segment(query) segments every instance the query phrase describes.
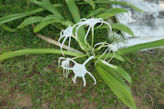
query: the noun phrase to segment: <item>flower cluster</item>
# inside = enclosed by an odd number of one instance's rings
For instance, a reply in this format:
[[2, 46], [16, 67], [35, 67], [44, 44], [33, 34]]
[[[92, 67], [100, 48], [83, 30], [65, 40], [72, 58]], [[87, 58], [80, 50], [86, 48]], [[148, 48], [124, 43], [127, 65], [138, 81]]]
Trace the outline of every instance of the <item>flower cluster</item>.
[[[109, 61], [112, 59], [117, 51], [117, 44], [115, 43], [110, 44], [105, 42], [101, 42], [96, 44], [95, 44], [93, 48], [92, 49], [92, 53], [94, 56], [89, 57], [86, 61], [82, 64], [76, 62], [75, 59], [62, 57], [59, 58], [59, 65], [63, 68], [63, 72], [65, 72], [65, 76], [68, 77], [69, 71], [69, 70], [73, 71], [74, 75], [73, 80], [74, 83], [76, 83], [76, 79], [77, 77], [81, 77], [82, 78], [84, 83], [83, 86], [87, 86], [86, 85], [85, 75], [88, 74], [92, 77], [94, 81], [94, 85], [96, 84], [96, 80], [92, 74], [86, 69], [86, 64], [91, 60], [95, 58], [95, 53], [94, 54], [95, 49], [99, 48], [103, 48], [105, 47], [106, 49], [102, 55], [98, 58], [97, 63], [107, 52], [108, 54], [108, 55], [112, 52], [113, 52], [113, 56]], [[88, 27], [88, 29], [86, 33], [84, 38], [84, 42], [87, 43], [87, 36], [88, 36], [90, 31], [92, 31], [92, 39], [94, 35], [94, 28], [97, 24], [99, 28], [103, 24], [109, 25], [108, 26], [111, 32], [112, 30], [110, 23], [109, 23], [105, 21], [101, 18], [88, 18], [90, 19], [83, 18], [76, 24], [72, 26], [70, 24], [69, 27], [64, 30], [61, 31], [59, 40], [58, 41], [60, 45], [61, 52], [62, 52], [64, 56], [64, 54], [62, 50], [62, 48], [67, 39], [69, 39], [68, 46], [68, 51], [69, 51], [71, 43], [71, 38], [75, 38], [73, 39], [78, 40], [79, 38], [78, 34], [79, 28], [84, 27], [82, 26]], [[70, 66], [70, 63], [73, 63], [73, 66]], [[107, 57], [103, 60], [106, 60], [108, 56], [105, 56]], [[62, 63], [61, 61], [62, 59]]]

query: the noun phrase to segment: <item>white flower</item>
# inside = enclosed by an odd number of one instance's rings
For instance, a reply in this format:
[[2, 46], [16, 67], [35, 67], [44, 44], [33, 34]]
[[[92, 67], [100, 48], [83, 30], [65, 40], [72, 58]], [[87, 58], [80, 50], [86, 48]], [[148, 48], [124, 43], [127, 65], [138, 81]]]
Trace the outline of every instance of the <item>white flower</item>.
[[[69, 68], [70, 64], [70, 58], [59, 57], [58, 64], [58, 66], [60, 66], [60, 62], [63, 69], [63, 74], [65, 78], [66, 77], [67, 79], [69, 72], [69, 70], [68, 69], [64, 69], [65, 68]], [[61, 60], [63, 60], [62, 63], [61, 62]]]
[[108, 54], [104, 60], [106, 60], [111, 52], [113, 52], [114, 53], [112, 57], [108, 62], [110, 62], [113, 58], [114, 57], [116, 52], [118, 51], [117, 44], [115, 43], [110, 44], [105, 42], [101, 42], [96, 44], [95, 43], [93, 50], [92, 48], [92, 52], [94, 52], [95, 48], [100, 45], [101, 46], [102, 44], [102, 48], [105, 47], [107, 48], [104, 52], [99, 58], [97, 62], [101, 59], [101, 56], [102, 58], [105, 54], [106, 53], [108, 52]]
[[111, 25], [107, 22], [105, 21], [101, 18], [92, 18], [88, 19], [85, 18], [81, 19], [79, 23], [75, 24], [78, 25], [76, 29], [76, 37], [78, 37], [78, 31], [81, 26], [89, 26], [89, 27], [86, 34], [84, 40], [86, 44], [88, 42], [86, 40], [89, 33], [92, 28], [92, 36], [94, 36], [94, 27], [95, 25], [100, 23], [99, 27], [100, 26], [103, 24], [107, 24], [109, 26], [110, 32], [112, 30]]
[[[91, 73], [87, 70], [85, 66], [90, 60], [94, 58], [94, 56], [92, 56], [86, 60], [83, 64], [80, 64], [74, 61], [73, 59], [69, 58], [62, 58], [60, 59], [64, 59], [66, 60], [62, 61], [61, 67], [66, 70], [72, 70], [75, 75], [73, 78], [73, 82], [76, 83], [76, 78], [78, 77], [82, 77], [84, 83], [83, 86], [86, 86], [86, 82], [85, 75], [88, 74], [92, 77], [94, 81], [94, 86], [96, 84], [96, 80]], [[71, 60], [74, 64], [73, 68], [72, 66], [71, 68], [68, 64], [70, 63]]]
[[[69, 43], [68, 43], [68, 52], [70, 48], [70, 44], [71, 44], [71, 37], [75, 38], [76, 39], [75, 36], [73, 35], [73, 29], [74, 29], [74, 26], [69, 25], [69, 27], [64, 30], [61, 31], [61, 33], [60, 33], [60, 38], [58, 39], [58, 41], [60, 45], [60, 49], [61, 49], [63, 55], [65, 54], [63, 53], [62, 48], [63, 48], [63, 46], [68, 37], [69, 38]], [[63, 40], [62, 43], [60, 44], [60, 42], [62, 38]], [[64, 39], [63, 38], [64, 38]]]

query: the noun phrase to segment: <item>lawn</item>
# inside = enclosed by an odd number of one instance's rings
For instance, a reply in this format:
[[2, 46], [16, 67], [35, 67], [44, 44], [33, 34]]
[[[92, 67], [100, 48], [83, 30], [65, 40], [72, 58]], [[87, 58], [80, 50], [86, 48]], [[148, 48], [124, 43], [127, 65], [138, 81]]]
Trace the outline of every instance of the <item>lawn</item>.
[[[87, 74], [87, 86], [83, 88], [82, 80], [78, 78], [77, 84], [73, 84], [72, 80], [73, 74], [70, 74], [67, 79], [63, 77], [63, 70], [58, 65], [58, 61], [59, 55], [27, 55], [5, 60], [7, 61], [0, 62], [0, 109], [126, 109], [126, 108], [107, 86], [96, 71], [97, 70], [93, 71], [93, 66], [87, 66], [93, 74], [97, 81], [97, 85], [93, 86], [93, 82]], [[132, 77], [132, 86], [133, 96], [136, 102], [139, 109], [163, 109], [164, 105], [164, 50], [162, 49], [156, 49], [146, 52], [141, 52], [133, 54], [128, 55], [129, 62], [118, 63], [126, 69]], [[10, 33], [0, 28], [0, 54], [5, 52], [10, 51], [18, 50], [24, 48], [57, 48], [56, 46], [49, 44], [34, 35], [30, 25], [26, 28], [18, 30], [14, 33]], [[5, 0], [0, 2], [0, 16], [3, 16], [11, 14], [28, 10], [34, 9], [36, 5], [31, 4], [28, 0]], [[58, 39], [60, 30], [55, 29], [53, 26], [47, 26], [41, 33], [45, 35], [54, 39]], [[14, 28], [19, 25], [19, 21], [24, 21], [21, 19], [7, 24]], [[107, 34], [102, 32], [97, 32], [102, 36]], [[82, 63], [84, 60], [78, 60]]]

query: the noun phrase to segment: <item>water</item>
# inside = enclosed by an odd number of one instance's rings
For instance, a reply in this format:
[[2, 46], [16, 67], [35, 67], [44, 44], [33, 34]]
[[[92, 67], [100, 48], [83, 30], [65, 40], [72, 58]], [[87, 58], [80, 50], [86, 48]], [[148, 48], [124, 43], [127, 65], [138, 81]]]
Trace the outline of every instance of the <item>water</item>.
[[[118, 14], [117, 17], [120, 23], [124, 24], [130, 27], [134, 33], [136, 37], [136, 38], [133, 39], [129, 34], [124, 33], [124, 35], [127, 40], [127, 44], [123, 46], [129, 46], [134, 45], [139, 43], [143, 43], [157, 40], [162, 39], [164, 38], [164, 0], [119, 0], [121, 1], [125, 1], [130, 2], [141, 9], [145, 11], [141, 13], [140, 13], [131, 9], [132, 8], [124, 7], [129, 11], [128, 13]], [[121, 6], [115, 6], [118, 7], [123, 7]]]

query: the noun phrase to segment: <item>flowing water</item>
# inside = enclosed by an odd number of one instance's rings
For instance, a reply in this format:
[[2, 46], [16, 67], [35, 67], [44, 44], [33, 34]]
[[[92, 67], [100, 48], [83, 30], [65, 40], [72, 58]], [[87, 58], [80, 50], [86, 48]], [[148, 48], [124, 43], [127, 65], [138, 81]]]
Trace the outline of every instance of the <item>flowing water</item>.
[[[117, 17], [119, 22], [126, 25], [130, 27], [134, 33], [136, 38], [130, 38], [132, 37], [128, 34], [124, 33], [125, 39], [126, 37], [128, 44], [127, 42], [126, 46], [136, 45], [135, 44], [148, 42], [156, 40], [163, 39], [164, 37], [164, 0], [119, 0], [121, 1], [125, 1], [130, 2], [139, 8], [145, 11], [143, 12], [139, 12], [135, 11], [130, 8], [126, 7], [123, 8], [125, 8], [129, 11], [128, 13], [118, 14]], [[123, 7], [121, 6], [115, 6], [118, 7]]]

